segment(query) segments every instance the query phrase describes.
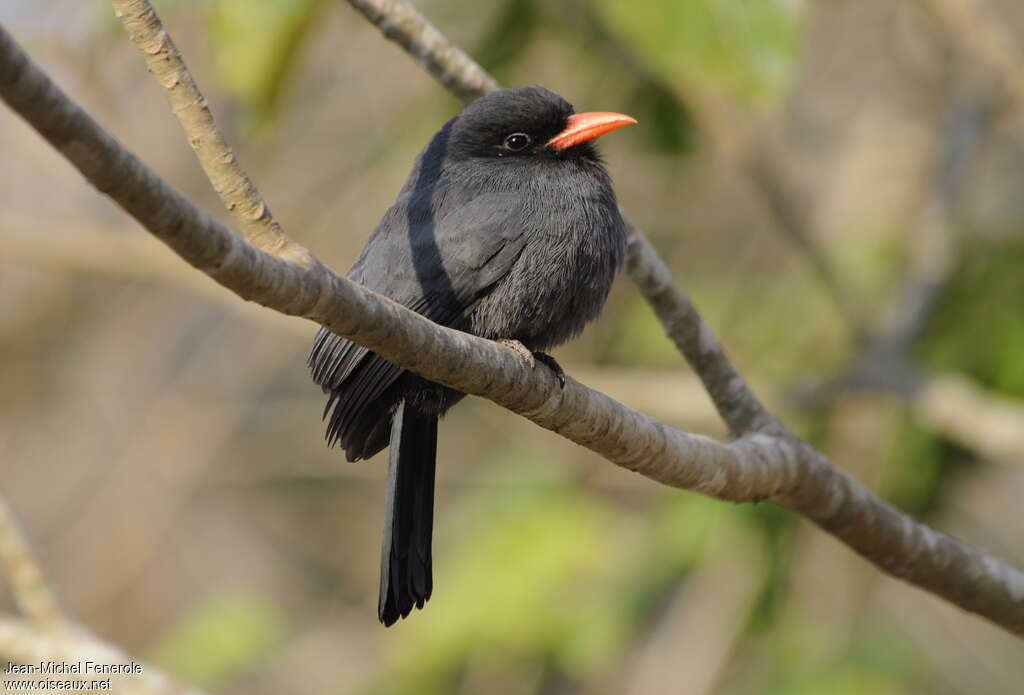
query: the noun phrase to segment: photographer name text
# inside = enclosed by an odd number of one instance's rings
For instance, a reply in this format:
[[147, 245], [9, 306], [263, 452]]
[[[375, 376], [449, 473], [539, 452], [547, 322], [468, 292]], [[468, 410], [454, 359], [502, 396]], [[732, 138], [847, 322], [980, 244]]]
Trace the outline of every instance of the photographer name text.
[[51, 661], [44, 661], [33, 664], [23, 664], [8, 662], [4, 668], [3, 675], [100, 675], [123, 674], [143, 674], [143, 667], [134, 661], [124, 664], [110, 664], [86, 660], [73, 662]]

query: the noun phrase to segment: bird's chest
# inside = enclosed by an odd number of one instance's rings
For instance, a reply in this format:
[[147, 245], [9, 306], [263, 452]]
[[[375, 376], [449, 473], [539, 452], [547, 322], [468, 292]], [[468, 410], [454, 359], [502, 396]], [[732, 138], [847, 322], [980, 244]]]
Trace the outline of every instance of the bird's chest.
[[621, 253], [621, 241], [595, 229], [584, 216], [564, 216], [560, 227], [531, 234], [514, 266], [478, 306], [473, 315], [473, 332], [491, 338], [515, 338], [534, 350], [544, 350], [563, 343], [579, 333], [587, 323], [598, 315], [611, 286]]

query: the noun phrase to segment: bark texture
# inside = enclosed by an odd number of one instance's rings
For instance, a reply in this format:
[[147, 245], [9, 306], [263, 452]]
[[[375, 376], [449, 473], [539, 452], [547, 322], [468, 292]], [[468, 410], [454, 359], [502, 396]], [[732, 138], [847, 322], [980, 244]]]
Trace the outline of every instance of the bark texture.
[[686, 296], [651, 259], [636, 255], [648, 245], [633, 238], [631, 273], [648, 279], [641, 285], [669, 327], [669, 331], [700, 374], [737, 439], [729, 444], [676, 430], [567, 378], [564, 390], [547, 367], [526, 368], [514, 351], [487, 340], [444, 328], [340, 276], [313, 259], [305, 264], [265, 253], [217, 223], [149, 170], [64, 94], [34, 62], [0, 28], [0, 96], [96, 186], [188, 262], [242, 297], [284, 313], [308, 318], [433, 381], [492, 400], [626, 468], [663, 483], [731, 501], [773, 500], [801, 513], [889, 573], [928, 590], [1017, 634], [1024, 635], [1024, 573], [911, 519], [880, 500], [855, 481], [839, 471], [767, 413], [732, 366]]

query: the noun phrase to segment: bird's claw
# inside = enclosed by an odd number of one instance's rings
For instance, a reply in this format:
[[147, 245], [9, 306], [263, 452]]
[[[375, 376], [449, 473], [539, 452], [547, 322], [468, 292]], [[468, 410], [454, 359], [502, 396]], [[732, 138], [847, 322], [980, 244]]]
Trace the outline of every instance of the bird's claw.
[[542, 352], [534, 352], [532, 355], [536, 360], [546, 365], [553, 371], [559, 382], [560, 388], [564, 389], [566, 381], [566, 376], [564, 370], [556, 360], [549, 354]]
[[553, 371], [559, 382], [561, 388], [565, 387], [566, 380], [564, 371], [557, 361], [549, 354], [542, 352], [531, 352], [521, 341], [514, 339], [503, 339], [496, 341], [513, 350], [517, 355], [525, 367], [532, 370], [538, 361], [547, 366]]

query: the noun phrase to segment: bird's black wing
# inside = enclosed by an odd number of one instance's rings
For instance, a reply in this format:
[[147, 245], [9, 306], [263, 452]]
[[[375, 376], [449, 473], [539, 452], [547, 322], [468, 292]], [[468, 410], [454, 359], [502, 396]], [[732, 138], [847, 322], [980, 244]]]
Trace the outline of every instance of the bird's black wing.
[[[417, 205], [413, 193], [403, 193], [382, 220], [349, 273], [349, 278], [388, 296], [439, 324], [465, 329], [466, 318], [476, 301], [509, 272], [525, 245], [521, 196], [510, 194], [490, 194], [479, 196], [464, 204], [444, 206], [435, 218], [426, 205]], [[383, 402], [381, 398], [405, 370], [364, 348], [321, 327], [307, 360], [314, 380], [330, 395], [323, 415], [328, 419], [327, 437], [329, 444], [340, 442], [350, 460], [369, 457], [387, 445], [393, 401]]]

